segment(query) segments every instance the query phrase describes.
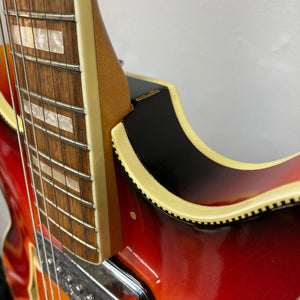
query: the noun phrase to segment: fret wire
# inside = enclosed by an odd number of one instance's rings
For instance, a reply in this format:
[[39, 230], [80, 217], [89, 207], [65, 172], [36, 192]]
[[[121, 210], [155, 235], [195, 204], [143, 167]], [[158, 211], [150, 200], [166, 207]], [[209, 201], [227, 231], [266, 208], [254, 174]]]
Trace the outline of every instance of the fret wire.
[[[35, 132], [35, 128], [36, 128], [48, 134], [48, 132], [47, 128], [44, 128], [35, 123], [32, 117], [31, 115], [31, 121], [28, 119], [25, 121], [33, 127], [34, 134]], [[41, 101], [44, 106], [44, 104], [50, 98], [46, 99], [43, 99], [42, 95], [40, 96], [37, 94], [35, 95], [29, 91], [27, 87], [27, 91], [23, 88], [23, 92], [28, 94], [28, 98], [34, 98], [34, 96], [36, 96], [37, 100]], [[74, 141], [72, 139], [65, 138], [60, 135], [50, 131], [50, 134], [61, 141], [63, 138], [65, 142], [69, 143], [74, 144], [74, 142], [78, 145], [78, 142]], [[51, 99], [48, 103], [57, 107], [60, 107], [58, 102], [56, 100]], [[22, 59], [24, 62], [24, 59], [28, 59], [30, 56], [25, 56], [18, 52], [15, 53], [16, 57], [20, 57], [22, 55]], [[36, 64], [41, 63], [41, 60], [37, 57], [31, 56], [31, 58]], [[57, 62], [53, 61], [51, 61], [51, 52], [50, 55], [50, 60], [46, 60], [48, 65], [52, 66]], [[86, 148], [83, 150], [88, 150], [88, 145], [81, 143], [81, 146], [83, 146]], [[70, 109], [71, 113], [76, 113], [75, 109]], [[66, 195], [70, 196], [69, 195], [68, 191], [64, 191]], [[69, 84], [69, 73], [67, 73], [68, 82]], [[50, 160], [51, 165], [52, 164], [56, 164], [54, 162]], [[70, 95], [70, 87], [68, 84], [69, 89], [68, 90]], [[78, 147], [74, 151], [79, 151]], [[76, 154], [76, 160], [78, 160], [78, 156]], [[67, 64], [62, 63], [62, 65], [66, 66]], [[30, 19], [32, 17], [30, 13], [29, 14]], [[63, 20], [61, 18], [61, 24]], [[21, 45], [21, 48], [23, 48], [23, 45]], [[70, 104], [66, 104], [71, 106], [73, 106]], [[18, 16], [17, 13], [16, 11], [16, 16]], [[80, 71], [80, 67], [78, 64], [79, 69]], [[34, 148], [32, 145], [31, 149]], [[65, 169], [63, 168], [63, 169], [65, 173]], [[49, 45], [49, 39], [47, 42], [48, 42]], [[24, 67], [25, 63], [23, 63]], [[73, 123], [74, 119], [72, 119]], [[60, 132], [60, 128], [58, 128], [59, 130]], [[78, 170], [74, 170], [75, 172]], [[53, 88], [55, 89], [54, 85]], [[50, 49], [49, 46], [48, 49]], [[54, 101], [50, 102], [52, 100]], [[64, 164], [61, 165], [64, 166]], [[40, 152], [39, 155], [41, 154]]]
[[[19, 36], [21, 43], [21, 51], [22, 55], [24, 55], [23, 47], [23, 43], [21, 35], [20, 27], [17, 8], [16, 0], [14, 0], [15, 12], [16, 10], [17, 18], [16, 16], [17, 23], [19, 30]], [[23, 56], [22, 56], [23, 68], [25, 80], [26, 87], [29, 92], [29, 88], [27, 74], [25, 66], [25, 60]], [[42, 245], [44, 252], [44, 256], [46, 257], [45, 237], [43, 232], [43, 228], [41, 228], [42, 244]], [[32, 164], [30, 155], [28, 147], [27, 149], [26, 147], [28, 156], [29, 163], [31, 167], [31, 173], [34, 186], [35, 182], [33, 177], [32, 168]], [[48, 279], [50, 285], [50, 289], [51, 297], [53, 300], [54, 293], [51, 278], [50, 280], [50, 276]], [[46, 258], [45, 264], [46, 262], [46, 268], [49, 275], [50, 273], [49, 265], [47, 259]], [[24, 117], [24, 113], [23, 108], [21, 102], [21, 98], [19, 98], [22, 115], [23, 119]], [[40, 214], [38, 209], [37, 211], [38, 215], [39, 223], [42, 224]], [[35, 131], [33, 130], [35, 145], [37, 145], [35, 133]], [[26, 128], [24, 131], [27, 142], [28, 141], [26, 132]], [[48, 300], [48, 294], [46, 290], [46, 297]], [[37, 196], [35, 192], [35, 200]], [[10, 49], [14, 49], [13, 47]], [[49, 225], [48, 223], [48, 227], [49, 229]], [[11, 36], [11, 31], [10, 34]]]
[[[55, 165], [81, 178], [88, 181], [92, 181], [92, 179], [91, 175], [84, 173], [78, 170], [76, 170], [50, 157], [44, 153], [42, 151], [38, 150], [40, 156], [47, 160], [47, 161], [51, 162]], [[30, 144], [26, 145], [32, 150], [35, 151], [35, 148]]]
[[[45, 19], [51, 21], [58, 21], [62, 19], [63, 21], [68, 22], [75, 22], [75, 14], [68, 14], [50, 13], [34, 12], [30, 12], [22, 10], [19, 10], [18, 14], [20, 18], [21, 17], [26, 18], [30, 18], [30, 14], [33, 19], [40, 19], [44, 20]], [[9, 9], [7, 13], [7, 15], [12, 16], [16, 16], [16, 12], [13, 10]]]
[[[98, 252], [99, 252], [99, 248], [93, 246], [86, 242], [82, 240], [76, 236], [67, 231], [66, 229], [62, 227], [58, 224], [53, 219], [48, 216], [49, 221], [70, 237], [77, 241], [79, 243], [83, 245], [93, 251]], [[40, 209], [39, 209], [42, 214], [46, 214]]]
[[[55, 205], [51, 200], [46, 197], [45, 198], [46, 202], [53, 206], [54, 207], [59, 211], [73, 220], [86, 227], [86, 228], [95, 232], [97, 232], [96, 227], [91, 225], [90, 224], [83, 221], [77, 218], [71, 214], [72, 213], [67, 212], [58, 206]], [[38, 195], [42, 196], [41, 192], [38, 190], [36, 190]]]
[[[52, 178], [56, 181], [64, 185], [68, 188], [70, 187], [73, 191], [80, 192], [80, 189], [79, 180], [73, 179], [74, 178], [68, 176], [64, 176], [64, 173], [61, 172], [53, 168], [52, 163], [53, 162], [50, 162], [50, 166], [45, 163], [41, 160], [40, 159], [40, 163], [42, 170], [42, 172]], [[39, 168], [39, 166], [37, 158], [33, 155], [32, 154], [33, 165], [34, 163], [35, 167]]]
[[[56, 95], [54, 98], [55, 103], [56, 113], [57, 118], [59, 135], [61, 136], [61, 129], [59, 125], [60, 121], [59, 117], [58, 116], [57, 110]], [[52, 57], [50, 49], [50, 45], [49, 38], [47, 40], [51, 67], [54, 65], [52, 61]], [[60, 236], [60, 241], [62, 244], [63, 246], [63, 242], [61, 234], [61, 229], [58, 212], [57, 211], [57, 216], [59, 224], [58, 225], [58, 226], [60, 230], [59, 234]], [[52, 81], [52, 85], [54, 93], [54, 96], [56, 92], [55, 88], [54, 81], [53, 69], [51, 68]], [[57, 203], [56, 194], [53, 187], [54, 196], [55, 200], [55, 205], [57, 210]], [[62, 143], [60, 139], [61, 156], [64, 160], [64, 157], [62, 149]], [[45, 20], [47, 32], [47, 36], [49, 36], [48, 28], [48, 24], [46, 18]], [[49, 145], [49, 141], [47, 145], [49, 157], [51, 157]], [[63, 169], [63, 172], [65, 177], [65, 181], [67, 184], [67, 178], [65, 173], [65, 169]], [[45, 11], [45, 1], [43, 1], [44, 13]], [[59, 292], [59, 298], [61, 298], [60, 291]], [[66, 187], [68, 191], [68, 186], [66, 183]], [[46, 12], [45, 14], [45, 19], [46, 17]], [[52, 177], [53, 179], [53, 175], [52, 173]], [[76, 252], [73, 250], [72, 248], [73, 252]], [[67, 197], [69, 197], [68, 194]], [[67, 62], [66, 65], [67, 67]], [[73, 127], [74, 129], [74, 124]], [[52, 172], [53, 174], [53, 169]]]
[[12, 53], [13, 51], [15, 55], [20, 58], [23, 58], [28, 61], [35, 62], [45, 65], [68, 70], [75, 72], [80, 72], [80, 65], [67, 63], [63, 63], [59, 61], [55, 61], [43, 58], [37, 57], [30, 55], [26, 54], [22, 54], [21, 52], [15, 50], [11, 50]]
[[35, 123], [32, 123], [28, 118], [24, 117], [25, 121], [32, 126], [35, 127], [40, 130], [47, 133], [48, 134], [66, 143], [86, 151], [89, 150], [89, 146], [87, 144], [76, 141], [63, 136], [56, 133], [48, 129], [47, 131], [44, 127], [43, 127]]
[[[69, 72], [67, 73], [68, 91], [69, 96], [68, 98], [71, 103], [70, 87], [69, 76]], [[78, 159], [80, 154], [79, 151], [81, 150], [77, 149], [74, 151], [78, 152], [76, 154], [76, 160], [78, 166], [79, 164], [79, 163]], [[63, 36], [63, 43], [66, 44], [65, 35], [64, 33]], [[70, 213], [71, 211], [70, 204], [68, 201], [68, 209]], [[84, 230], [85, 238], [86, 241], [87, 239], [87, 235], [86, 230]], [[63, 24], [61, 20], [61, 31], [64, 32], [63, 28]], [[73, 119], [72, 117], [73, 126], [74, 128], [74, 116], [72, 111], [72, 113]], [[67, 63], [67, 61], [66, 54], [64, 54], [65, 63]], [[84, 216], [87, 220], [86, 212], [84, 209], [83, 214], [84, 212]], [[88, 257], [87, 248], [85, 251], [85, 256]], [[61, 0], [60, 1], [60, 12], [62, 12]], [[82, 196], [82, 189], [80, 192], [81, 198]]]
[[[36, 242], [38, 241], [37, 236], [37, 231], [35, 225], [34, 215], [33, 210], [31, 192], [30, 194], [28, 179], [28, 174], [25, 165], [23, 147], [20, 136], [20, 130], [18, 120], [17, 112], [16, 110], [15, 99], [13, 91], [11, 79], [11, 75], [7, 58], [7, 53], [6, 49], [4, 36], [2, 24], [2, 17], [0, 14], [1, 18], [0, 22], [2, 41], [3, 39], [5, 61], [8, 77], [10, 93], [12, 101], [13, 110], [14, 110], [17, 127], [17, 135], [20, 153], [22, 164], [23, 171], [25, 179], [25, 185], [29, 203], [29, 207], [33, 228], [34, 238]], [[15, 76], [15, 80], [17, 84], [19, 81], [16, 65], [15, 58], [16, 57], [12, 56], [13, 65]], [[48, 297], [45, 277], [43, 271], [42, 273], [43, 288], [45, 293], [45, 299], [48, 300]], [[8, 20], [7, 21], [7, 26], [9, 38], [10, 47], [13, 48], [12, 38], [11, 31]], [[37, 252], [37, 256], [40, 262], [42, 262], [41, 251], [38, 246], [36, 250]], [[3, 3], [5, 12], [7, 10], [7, 4], [6, 0]], [[27, 135], [25, 131], [25, 140], [27, 140]], [[43, 244], [44, 253], [45, 251], [45, 244]], [[24, 120], [22, 120], [23, 126], [25, 125]], [[20, 110], [22, 114], [22, 109], [20, 104]], [[19, 98], [20, 100], [20, 93], [18, 93]]]
[[[55, 105], [59, 108], [61, 108], [70, 111], [77, 113], [75, 114], [80, 114], [84, 115], [85, 113], [85, 109], [79, 106], [74, 106], [76, 105], [69, 104], [55, 100], [52, 99], [38, 94], [34, 92], [30, 91], [30, 96], [35, 99], [39, 101], [42, 101], [46, 103], [51, 105]], [[20, 89], [20, 91], [27, 94], [27, 92], [24, 88], [17, 86], [15, 87], [18, 89]]]
[[[74, 127], [71, 121], [72, 119], [68, 116], [63, 115], [65, 114], [60, 114], [56, 113], [51, 109], [45, 108], [46, 104], [43, 102], [38, 104], [32, 103], [31, 103], [33, 115], [34, 119], [41, 121], [43, 124], [45, 129], [48, 129], [48, 126], [52, 127], [57, 128], [58, 131], [63, 130], [64, 133], [68, 135], [73, 134], [74, 134]], [[25, 98], [24, 97], [23, 101], [25, 112], [30, 115], [30, 111], [29, 107], [30, 105], [29, 101]], [[53, 108], [57, 109], [57, 106]]]
[[[38, 75], [39, 81], [39, 91], [42, 96], [40, 70], [38, 66], [38, 63], [48, 63], [51, 67], [50, 69], [52, 73], [53, 71], [52, 66], [50, 49], [51, 49], [49, 42], [49, 36], [48, 32], [47, 21], [45, 20], [47, 31], [47, 39], [48, 47], [50, 55], [50, 60], [46, 60], [42, 61], [37, 57], [36, 46], [35, 36], [33, 30], [33, 26], [31, 14], [30, 12], [30, 17], [32, 29], [32, 33], [35, 53], [36, 70]], [[49, 219], [47, 207], [45, 199], [45, 195], [43, 192], [43, 196], [42, 199], [44, 200], [44, 204], [46, 215], [45, 215], [48, 228], [50, 237], [50, 243], [52, 255], [53, 256], [53, 248], [52, 237], [49, 225], [48, 226], [48, 221]], [[43, 118], [45, 127], [46, 135], [46, 140], [48, 152], [49, 157], [50, 155], [50, 150], [48, 137], [47, 130], [48, 132], [47, 127], [45, 123], [46, 120], [45, 115], [44, 103], [42, 101], [43, 114]], [[50, 161], [50, 171], [52, 176], [50, 177], [54, 178], [52, 163], [52, 161]], [[61, 231], [59, 231], [60, 238], [56, 236], [59, 239], [61, 244], [63, 245], [63, 241], [61, 235]], [[54, 268], [56, 280], [58, 282], [58, 276], [56, 271], [56, 267]], [[61, 298], [60, 289], [58, 284], [58, 294], [60, 300]], [[39, 172], [42, 165], [38, 157], [39, 163]], [[58, 213], [57, 211], [57, 216], [59, 224], [60, 224], [60, 218]], [[65, 183], [67, 186], [67, 180], [65, 175]], [[56, 195], [54, 192], [54, 198], [56, 203]], [[44, 11], [45, 14], [45, 5], [43, 1]], [[56, 264], [55, 262], [55, 258], [53, 257], [54, 265]], [[59, 123], [59, 119], [57, 115], [57, 119]], [[32, 119], [32, 124], [34, 124], [33, 120]], [[31, 102], [29, 106], [32, 106]], [[59, 134], [60, 132], [60, 128], [58, 128], [59, 130]], [[43, 184], [42, 182], [42, 186], [43, 188]], [[36, 154], [38, 155], [37, 151]], [[52, 75], [53, 77], [53, 72]], [[54, 85], [53, 88], [54, 90]]]
[[[94, 203], [88, 201], [82, 198], [77, 196], [70, 192], [65, 190], [50, 180], [46, 177], [42, 175], [42, 179], [47, 183], [52, 186], [56, 189], [65, 194], [68, 195], [75, 200], [84, 205], [91, 208], [95, 209]], [[40, 175], [38, 173], [34, 168], [33, 171], [36, 175]]]
[[[49, 234], [49, 238], [51, 250], [51, 254], [54, 265], [55, 278], [58, 286], [58, 291], [59, 299], [61, 299], [59, 282], [58, 280], [58, 276], [56, 270], [56, 259], [54, 255], [54, 251], [51, 232], [49, 224], [48, 213], [46, 204], [44, 199], [44, 203], [46, 215], [46, 219], [47, 227]], [[37, 63], [37, 57], [36, 44], [31, 13], [30, 5], [29, 0], [26, 2], [28, 3], [29, 13], [30, 20], [32, 33], [33, 41], [35, 56], [35, 63], [36, 69], [38, 76], [38, 80], [40, 92], [41, 94], [41, 80], [39, 70]], [[28, 97], [28, 98], [30, 105], [31, 122], [34, 124], [33, 118], [31, 97]], [[39, 157], [39, 153], [36, 153], [37, 157], [38, 166], [40, 175], [41, 175], [41, 162]], [[41, 179], [41, 184], [43, 196], [43, 200], [45, 196], [44, 188], [42, 184], [42, 180]], [[46, 142], [49, 150], [49, 146], [48, 135], [46, 134]], [[52, 164], [50, 164], [50, 168], [53, 178], [53, 171]], [[44, 104], [42, 104], [43, 106], [43, 112], [45, 112], [44, 108]], [[33, 131], [35, 135], [35, 127]], [[38, 150], [37, 147], [37, 143], [36, 146], [36, 151]], [[46, 259], [47, 265], [48, 263], [48, 259]], [[52, 291], [52, 296], [53, 298], [54, 294]], [[45, 253], [45, 258], [47, 255], [47, 253]], [[24, 54], [23, 50], [21, 54]], [[46, 128], [46, 132], [47, 134], [47, 126]], [[44, 121], [45, 119], [45, 114], [44, 116]], [[51, 288], [52, 290], [52, 286], [51, 284]], [[49, 38], [46, 39], [49, 40]], [[49, 48], [49, 43], [48, 46]], [[36, 144], [36, 139], [35, 142]], [[59, 221], [59, 216], [58, 219]]]

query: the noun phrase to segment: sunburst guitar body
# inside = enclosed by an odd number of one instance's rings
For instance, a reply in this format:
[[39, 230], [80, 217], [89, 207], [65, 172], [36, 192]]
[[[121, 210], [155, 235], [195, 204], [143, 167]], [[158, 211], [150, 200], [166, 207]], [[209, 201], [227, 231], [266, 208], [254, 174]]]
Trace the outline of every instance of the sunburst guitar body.
[[[244, 164], [227, 159], [209, 149], [193, 132], [184, 115], [176, 88], [171, 84], [123, 72], [109, 42], [99, 14], [97, 1], [4, 1], [11, 39], [11, 47], [1, 48], [0, 83], [0, 186], [9, 209], [11, 221], [3, 242], [2, 259], [6, 280], [14, 300], [70, 299], [148, 299], [177, 300], [274, 299], [300, 299], [300, 156], [296, 155], [268, 164]], [[47, 44], [34, 40], [47, 31]], [[8, 78], [4, 52], [8, 59]]]

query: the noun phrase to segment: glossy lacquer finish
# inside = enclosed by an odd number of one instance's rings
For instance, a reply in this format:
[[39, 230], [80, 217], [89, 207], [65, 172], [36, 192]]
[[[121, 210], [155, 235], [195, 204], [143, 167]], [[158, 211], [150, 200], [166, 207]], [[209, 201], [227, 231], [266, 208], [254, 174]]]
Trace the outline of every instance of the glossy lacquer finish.
[[129, 186], [125, 175], [120, 171], [118, 177], [122, 212], [125, 248], [118, 256], [125, 263], [135, 272], [145, 280], [152, 290], [157, 299], [274, 299], [297, 299], [300, 295], [300, 239], [299, 235], [300, 225], [300, 207], [296, 207], [271, 213], [260, 218], [231, 226], [215, 229], [198, 229], [170, 217], [151, 205], [136, 192], [134, 188]]
[[[300, 294], [299, 280], [300, 276], [300, 243], [299, 239], [300, 221], [300, 207], [296, 207], [271, 213], [261, 218], [244, 223], [217, 229], [197, 229], [171, 218], [158, 210], [137, 194], [122, 171], [118, 167], [118, 180], [120, 191], [121, 209], [125, 244], [123, 251], [119, 253], [118, 258], [145, 281], [149, 286], [157, 299], [296, 299]], [[18, 147], [15, 133], [0, 120], [0, 173], [2, 185], [13, 219], [13, 225], [6, 239], [4, 250], [4, 261], [9, 282], [14, 293], [15, 299], [27, 299], [27, 289], [29, 274], [28, 243], [33, 241], [33, 236]]]
[[33, 243], [33, 232], [27, 196], [26, 193], [25, 184], [20, 157], [16, 133], [12, 130], [0, 118], [0, 172], [1, 188], [7, 201], [12, 219], [12, 225], [6, 237], [3, 250], [3, 262], [5, 266], [6, 275], [11, 289], [14, 295], [15, 299], [28, 299], [28, 294], [27, 289], [29, 277], [29, 243]]
[[[118, 185], [124, 236], [124, 249], [116, 256], [147, 283], [157, 299], [206, 299], [297, 299], [300, 295], [300, 235], [300, 207], [289, 208], [266, 215], [254, 220], [216, 229], [200, 229], [184, 223], [165, 214], [146, 201], [134, 188], [116, 160]], [[7, 278], [16, 300], [28, 299], [27, 289], [29, 277], [29, 243], [33, 243], [32, 226], [16, 134], [0, 119], [0, 172], [1, 188], [8, 203], [12, 218], [12, 226], [5, 241], [3, 257]]]
[[[271, 190], [290, 183], [300, 181], [300, 155], [273, 166], [249, 170], [236, 168], [223, 165], [207, 156], [194, 146], [184, 131], [178, 119], [167, 87], [152, 84], [151, 89], [157, 92], [141, 101], [134, 101], [134, 109], [123, 121], [127, 134], [134, 151], [145, 168], [162, 186], [177, 196], [189, 202], [200, 205], [213, 206], [223, 206], [241, 202], [257, 196]], [[134, 79], [130, 78], [130, 85], [133, 85]], [[136, 80], [143, 86], [143, 81]]]

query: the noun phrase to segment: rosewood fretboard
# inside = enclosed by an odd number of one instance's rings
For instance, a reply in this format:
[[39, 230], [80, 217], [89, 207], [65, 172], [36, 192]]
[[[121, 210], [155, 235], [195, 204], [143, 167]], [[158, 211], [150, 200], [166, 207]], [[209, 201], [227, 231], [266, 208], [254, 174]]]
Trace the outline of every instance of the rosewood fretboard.
[[[14, 58], [16, 70], [16, 81], [25, 129], [25, 142], [27, 146], [28, 164], [31, 171], [33, 192], [40, 222], [63, 246], [81, 258], [97, 264], [119, 249], [121, 242], [121, 232], [116, 189], [110, 145], [110, 129], [130, 110], [129, 99], [125, 78], [109, 43], [99, 15], [92, 12], [96, 5], [96, 1], [76, 0], [59, 1], [7, 0], [4, 4], [6, 11], [12, 43], [12, 54]], [[106, 116], [107, 102], [114, 102], [120, 88], [124, 90], [121, 97], [129, 101], [123, 102], [120, 115], [112, 118]], [[93, 32], [98, 32], [95, 40]], [[95, 51], [95, 44], [99, 49]], [[111, 70], [105, 74], [107, 68]], [[102, 73], [97, 72], [101, 68]]]

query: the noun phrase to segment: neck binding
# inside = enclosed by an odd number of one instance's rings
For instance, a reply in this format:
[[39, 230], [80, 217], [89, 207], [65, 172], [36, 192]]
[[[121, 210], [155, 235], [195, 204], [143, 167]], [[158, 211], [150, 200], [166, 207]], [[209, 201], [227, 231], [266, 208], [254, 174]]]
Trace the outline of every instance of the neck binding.
[[32, 187], [40, 223], [45, 226], [52, 236], [61, 243], [62, 247], [72, 252], [77, 256], [92, 263], [99, 263], [117, 252], [122, 246], [122, 235], [110, 135], [111, 130], [130, 110], [130, 100], [127, 82], [107, 35], [99, 11], [97, 1], [76, 0], [60, 1], [6, 0], [7, 15], [12, 41], [12, 52], [16, 68], [16, 81], [24, 126], [28, 157], [28, 162], [32, 177]]

